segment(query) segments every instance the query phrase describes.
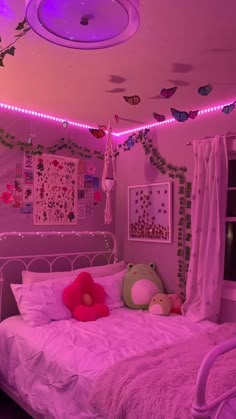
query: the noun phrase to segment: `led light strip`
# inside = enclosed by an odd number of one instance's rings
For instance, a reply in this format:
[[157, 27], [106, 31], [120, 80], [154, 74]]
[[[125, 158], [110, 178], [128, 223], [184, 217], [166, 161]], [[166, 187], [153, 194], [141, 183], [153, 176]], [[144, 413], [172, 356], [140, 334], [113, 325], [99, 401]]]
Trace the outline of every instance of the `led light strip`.
[[4, 103], [0, 103], [0, 108], [7, 109], [5, 110], [17, 111], [17, 112], [33, 116], [35, 116], [40, 118], [62, 123], [66, 121], [69, 124], [76, 127], [85, 129], [94, 128], [94, 127], [84, 124], [68, 120], [65, 117], [64, 119], [50, 115], [34, 111], [25, 109], [18, 107], [10, 105], [8, 105]]
[[[76, 122], [68, 120], [65, 117], [64, 119], [50, 115], [30, 110], [25, 109], [15, 106], [9, 105], [4, 103], [0, 103], [0, 107], [7, 110], [16, 111], [25, 114], [38, 117], [40, 118], [62, 123], [66, 121], [70, 125], [80, 128], [85, 129], [96, 128], [96, 127]], [[131, 129], [119, 132], [113, 132], [112, 134], [117, 137], [124, 135], [129, 134], [140, 131], [140, 130], [149, 129], [159, 126], [172, 123], [177, 122], [173, 117], [162, 122], [157, 122], [141, 126]], [[229, 101], [225, 104], [204, 109], [199, 111], [198, 115], [201, 115], [220, 110], [225, 106], [234, 101]]]
[[[137, 131], [144, 130], [145, 128], [149, 129], [159, 126], [176, 122], [179, 122], [174, 119], [173, 117], [162, 122], [158, 122], [146, 125], [131, 129], [116, 133], [115, 135], [119, 137], [120, 136], [127, 134], [130, 134]], [[199, 110], [198, 115], [201, 115], [216, 111], [221, 110], [222, 110], [223, 107], [228, 105], [234, 101], [230, 101], [225, 104], [204, 109], [203, 110]]]

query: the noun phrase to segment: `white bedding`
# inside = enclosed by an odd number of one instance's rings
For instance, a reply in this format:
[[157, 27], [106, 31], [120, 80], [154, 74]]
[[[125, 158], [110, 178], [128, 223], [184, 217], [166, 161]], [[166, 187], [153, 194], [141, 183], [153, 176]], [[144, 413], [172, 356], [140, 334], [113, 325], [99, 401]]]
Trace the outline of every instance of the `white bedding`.
[[115, 362], [153, 348], [162, 348], [167, 344], [178, 342], [191, 336], [207, 328], [215, 328], [214, 324], [206, 321], [194, 324], [183, 316], [173, 315], [166, 317], [157, 316], [141, 311], [120, 308], [112, 311], [109, 317], [100, 319], [95, 322], [82, 323], [72, 319], [59, 321], [33, 328], [26, 325], [20, 316], [14, 316], [3, 321], [0, 325], [0, 380], [15, 390], [26, 403], [44, 419], [91, 419], [96, 417], [91, 412], [88, 405], [88, 398], [92, 382], [102, 371]]

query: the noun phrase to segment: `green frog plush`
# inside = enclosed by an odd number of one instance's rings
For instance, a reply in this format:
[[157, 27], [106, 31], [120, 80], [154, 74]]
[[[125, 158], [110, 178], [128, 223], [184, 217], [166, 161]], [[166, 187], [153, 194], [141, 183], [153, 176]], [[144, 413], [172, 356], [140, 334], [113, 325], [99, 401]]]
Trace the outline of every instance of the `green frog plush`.
[[136, 309], [147, 309], [151, 300], [155, 294], [159, 293], [163, 293], [164, 289], [162, 283], [155, 270], [155, 265], [156, 264], [152, 263], [148, 265], [144, 264], [128, 265], [128, 271], [124, 277], [123, 294], [123, 299], [125, 303], [129, 308]]

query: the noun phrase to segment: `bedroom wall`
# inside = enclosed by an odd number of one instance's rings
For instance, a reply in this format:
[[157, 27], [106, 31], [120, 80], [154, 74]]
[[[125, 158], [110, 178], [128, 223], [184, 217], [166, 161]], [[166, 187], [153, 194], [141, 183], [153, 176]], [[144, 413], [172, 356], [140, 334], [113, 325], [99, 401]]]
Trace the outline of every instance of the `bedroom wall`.
[[[113, 230], [113, 224], [110, 226], [104, 226], [104, 214], [105, 196], [101, 189], [101, 177], [103, 166], [103, 161], [93, 157], [90, 159], [86, 159], [86, 162], [91, 163], [96, 167], [96, 176], [100, 177], [99, 188], [101, 195], [101, 201], [93, 206], [92, 212], [83, 219], [79, 219], [78, 224], [71, 226], [60, 226], [59, 228], [55, 226], [33, 226], [32, 215], [20, 214], [19, 208], [13, 208], [11, 204], [6, 204], [0, 200], [0, 232], [9, 231], [15, 231], [68, 230]], [[20, 114], [16, 112], [0, 110], [0, 128], [4, 129], [11, 134], [14, 135], [16, 140], [27, 141], [30, 135], [34, 135], [34, 144], [39, 143], [46, 146], [55, 144], [58, 140], [66, 135], [66, 131], [60, 123], [52, 122], [38, 118]], [[0, 143], [0, 196], [6, 189], [6, 184], [12, 183], [16, 170], [16, 164], [23, 162], [23, 153], [19, 150], [10, 150], [4, 147]], [[71, 132], [71, 138], [78, 144], [90, 148], [93, 153], [93, 149], [104, 151], [105, 143], [104, 139], [97, 140], [86, 130], [71, 127], [66, 130]], [[58, 154], [73, 157], [67, 150], [58, 152]]]
[[[147, 263], [154, 261], [157, 265], [160, 276], [169, 292], [178, 292], [177, 265], [177, 225], [179, 208], [177, 190], [177, 184], [173, 183], [173, 242], [170, 244], [130, 241], [127, 238], [128, 231], [127, 208], [127, 190], [128, 186], [168, 181], [173, 180], [167, 176], [162, 175], [155, 167], [151, 166], [147, 157], [145, 157], [142, 146], [138, 144], [129, 151], [121, 152], [117, 162], [117, 176], [118, 180], [116, 188], [116, 218], [115, 231], [118, 239], [120, 255], [129, 262], [136, 263]], [[199, 116], [196, 120], [183, 123], [178, 122], [162, 126], [152, 131], [153, 142], [162, 156], [168, 161], [176, 165], [185, 165], [187, 168], [187, 180], [192, 181], [193, 173], [193, 155], [192, 146], [186, 146], [186, 143], [195, 139], [200, 139], [206, 136], [213, 136], [217, 134], [223, 134], [229, 131], [236, 132], [236, 113], [226, 115], [220, 112], [216, 112], [205, 116]], [[126, 135], [123, 139], [123, 142], [127, 139]]]

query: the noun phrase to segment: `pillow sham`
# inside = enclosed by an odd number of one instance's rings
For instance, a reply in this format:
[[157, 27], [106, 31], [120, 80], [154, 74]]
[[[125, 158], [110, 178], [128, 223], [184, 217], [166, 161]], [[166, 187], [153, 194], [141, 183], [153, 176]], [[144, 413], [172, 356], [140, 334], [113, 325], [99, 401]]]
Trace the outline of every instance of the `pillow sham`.
[[[71, 313], [63, 303], [62, 295], [64, 288], [70, 284], [75, 279], [73, 275], [73, 278], [69, 277], [64, 277], [45, 280], [27, 284], [11, 284], [11, 288], [15, 298], [20, 313], [24, 321], [30, 326], [40, 326], [49, 323], [49, 322], [67, 319], [71, 317]], [[127, 269], [123, 269], [125, 270], [109, 276], [94, 278], [95, 281], [103, 286], [106, 293], [106, 303], [110, 309], [121, 307], [124, 305], [122, 298], [122, 294], [123, 280]], [[86, 272], [86, 269], [81, 270]]]
[[104, 289], [106, 294], [106, 305], [111, 309], [122, 307], [124, 306], [124, 302], [122, 297], [123, 283], [126, 272], [127, 274], [127, 269], [124, 269], [123, 271], [107, 276], [102, 277], [94, 278], [94, 282], [95, 282], [103, 286]]
[[22, 283], [27, 284], [57, 278], [71, 278], [71, 280], [75, 279], [77, 275], [81, 272], [86, 271], [90, 273], [94, 277], [101, 277], [111, 275], [115, 273], [119, 272], [125, 269], [127, 265], [125, 261], [122, 261], [117, 263], [99, 266], [95, 266], [76, 269], [71, 271], [51, 272], [44, 272], [44, 273], [28, 271], [22, 271]]
[[71, 282], [71, 278], [64, 278], [64, 281], [55, 279], [38, 282], [30, 284], [11, 284], [11, 288], [13, 293], [20, 313], [24, 321], [30, 326], [38, 326], [46, 324], [54, 320], [59, 320], [71, 318], [71, 313], [63, 303], [62, 296], [63, 289]]

